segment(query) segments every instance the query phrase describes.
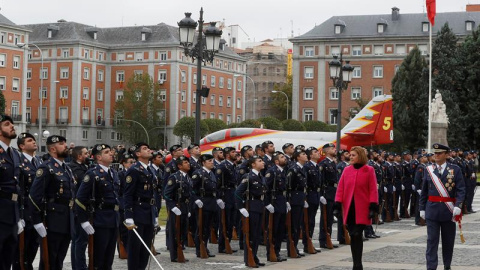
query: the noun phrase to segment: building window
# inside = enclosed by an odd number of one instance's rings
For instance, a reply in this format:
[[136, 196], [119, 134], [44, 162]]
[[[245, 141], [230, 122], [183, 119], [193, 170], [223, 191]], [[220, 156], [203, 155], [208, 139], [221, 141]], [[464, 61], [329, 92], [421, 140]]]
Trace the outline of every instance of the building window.
[[342, 31], [342, 26], [340, 25], [336, 25], [335, 24], [334, 29], [335, 34], [340, 34]]
[[145, 60], [143, 58], [143, 52], [137, 52], [135, 53], [136, 59], [136, 61], [141, 61]]
[[186, 101], [186, 92], [187, 91], [183, 90], [181, 92], [181, 101], [184, 102]]
[[227, 81], [227, 89], [231, 90], [232, 88], [232, 81], [233, 80], [229, 79]]
[[124, 71], [117, 71], [116, 74], [116, 82], [124, 82], [125, 76], [125, 75]]
[[89, 58], [90, 52], [88, 49], [84, 49], [84, 58], [87, 59]]
[[88, 87], [84, 87], [83, 90], [82, 95], [82, 99], [84, 100], [88, 100], [89, 98], [89, 89]]
[[5, 90], [6, 86], [6, 77], [0, 77], [0, 90]]
[[377, 24], [377, 33], [383, 33], [384, 31], [385, 25], [383, 24]]
[[223, 121], [223, 114], [221, 113], [218, 114], [218, 119]]
[[231, 124], [231, 116], [232, 115], [228, 114], [227, 115], [226, 121], [227, 125]]
[[219, 102], [218, 103], [220, 107], [223, 107], [223, 97], [221, 94], [219, 97]]
[[68, 79], [69, 77], [69, 68], [67, 67], [61, 67], [60, 70], [60, 79]]
[[314, 47], [312, 46], [305, 46], [305, 56], [308, 57], [313, 57], [314, 55]]
[[12, 89], [13, 92], [19, 92], [19, 90], [20, 80], [17, 78], [13, 78]]
[[59, 110], [59, 120], [58, 122], [62, 124], [68, 124], [68, 107], [60, 107]]
[[202, 112], [201, 117], [202, 120], [206, 119], [207, 113], [206, 112]]
[[0, 54], [0, 67], [5, 67], [6, 58], [6, 54]]
[[352, 49], [352, 55], [355, 56], [361, 56], [362, 54], [362, 47], [359, 45], [355, 45], [357, 46], [353, 46]]
[[119, 101], [123, 100], [124, 95], [123, 94], [123, 90], [117, 90], [116, 93], [115, 97], [115, 101]]
[[197, 75], [195, 72], [193, 75], [193, 84], [195, 84], [196, 86], [197, 82]]
[[236, 119], [237, 123], [241, 123], [241, 116], [237, 116], [237, 121]]
[[359, 87], [352, 87], [351, 90], [351, 98], [352, 100], [356, 100], [361, 98], [361, 88]]
[[27, 69], [27, 80], [31, 80], [32, 76], [32, 69]]
[[202, 105], [206, 105], [207, 98], [205, 97], [201, 97], [201, 103]]
[[418, 46], [419, 51], [420, 49], [421, 55], [427, 55], [428, 53], [427, 49], [427, 45], [426, 44], [422, 44]]
[[242, 91], [242, 81], [238, 80], [240, 81], [237, 81], [237, 91]]
[[313, 100], [313, 88], [304, 88], [304, 100]]
[[313, 121], [313, 109], [303, 109], [303, 120], [304, 122], [309, 121]]
[[397, 44], [396, 47], [396, 54], [401, 55], [405, 55], [406, 53], [406, 49], [405, 45], [401, 44]]
[[216, 77], [212, 75], [211, 78], [211, 87], [215, 87], [216, 83]]
[[31, 99], [31, 88], [27, 88], [26, 91], [26, 99], [29, 99], [27, 100]]
[[185, 71], [181, 71], [181, 81], [182, 83], [186, 82], [186, 72]]
[[40, 71], [41, 71], [40, 74], [40, 79], [48, 79], [48, 68], [45, 68], [44, 66], [43, 71], [41, 68]]
[[186, 111], [185, 110], [181, 110], [181, 115], [180, 116], [181, 118], [186, 117]]
[[13, 68], [15, 69], [19, 69], [20, 56], [14, 56], [13, 59]]
[[227, 97], [227, 107], [231, 107], [231, 97]]
[[374, 54], [377, 55], [382, 55], [384, 54], [384, 50], [383, 45], [374, 45]]
[[213, 113], [210, 113], [210, 119], [215, 119], [215, 113], [211, 112]]
[[62, 57], [65, 58], [69, 58], [70, 56], [70, 50], [68, 49], [62, 49]]
[[210, 95], [210, 105], [215, 105], [215, 95]]
[[99, 52], [98, 55], [98, 59], [99, 61], [103, 61], [104, 59], [104, 53], [103, 52]]
[[307, 79], [313, 79], [314, 77], [314, 68], [312, 67], [305, 67], [304, 70], [304, 78]]
[[62, 86], [61, 88], [60, 86], [60, 99], [68, 99], [68, 87], [66, 87]]
[[330, 88], [330, 100], [338, 100], [339, 94], [338, 89], [336, 88]]
[[162, 62], [163, 61], [167, 60], [167, 52], [165, 51], [160, 51], [159, 54], [159, 58]]
[[101, 89], [97, 89], [97, 101], [103, 101], [103, 90]]
[[167, 71], [165, 70], [159, 70], [158, 77], [159, 79], [159, 83], [162, 83], [166, 81], [167, 79]]
[[196, 101], [196, 92], [193, 92], [192, 97], [192, 103], [194, 103], [195, 105]]
[[39, 98], [43, 99], [47, 99], [47, 87], [43, 87], [43, 88], [42, 90]]
[[374, 66], [373, 78], [383, 78], [383, 66]]
[[6, 34], [5, 32], [1, 32], [0, 35], [0, 44], [4, 44], [6, 41]]
[[466, 21], [465, 26], [466, 31], [472, 31], [473, 29], [474, 22], [472, 21]]
[[102, 131], [101, 130], [97, 130], [97, 134], [96, 139], [98, 140], [102, 140]]
[[373, 90], [373, 97], [377, 97], [378, 96], [383, 95], [383, 88], [379, 87], [374, 87]]
[[19, 111], [19, 107], [20, 105], [19, 101], [12, 101], [11, 111], [11, 115], [15, 117], [16, 116], [21, 115]]
[[422, 22], [422, 32], [428, 32], [429, 30], [429, 23], [427, 22]]
[[241, 99], [239, 98], [237, 98], [237, 109], [241, 109]]
[[82, 139], [84, 140], [88, 140], [88, 130], [83, 130], [82, 133]]
[[361, 66], [354, 66], [353, 75], [352, 77], [355, 78], [361, 78]]
[[126, 61], [125, 60], [125, 54], [123, 53], [117, 53], [117, 61], [122, 62]]
[[340, 54], [340, 47], [338, 46], [332, 46], [330, 47], [331, 53], [331, 55], [334, 56], [339, 56]]
[[159, 93], [159, 100], [162, 101], [166, 101], [166, 97], [167, 93], [166, 95], [166, 90], [160, 90]]
[[31, 123], [31, 107], [27, 107], [26, 110], [26, 121], [27, 123]]
[[399, 65], [395, 65], [394, 69], [394, 73], [395, 75], [398, 71], [400, 67]]
[[224, 78], [223, 77], [219, 77], [219, 88], [224, 88]]
[[207, 75], [203, 74], [205, 75], [202, 75], [202, 86], [206, 86], [207, 84]]
[[66, 131], [68, 130], [65, 129], [59, 129], [59, 135], [63, 137], [67, 137], [66, 133], [68, 133]]
[[88, 80], [89, 80], [89, 76], [90, 70], [89, 68], [84, 68], [83, 77], [83, 79]]
[[334, 109], [329, 109], [329, 124], [334, 125], [338, 124], [337, 123], [337, 110], [336, 108]]
[[103, 82], [104, 80], [104, 70], [98, 70], [98, 80], [99, 82]]

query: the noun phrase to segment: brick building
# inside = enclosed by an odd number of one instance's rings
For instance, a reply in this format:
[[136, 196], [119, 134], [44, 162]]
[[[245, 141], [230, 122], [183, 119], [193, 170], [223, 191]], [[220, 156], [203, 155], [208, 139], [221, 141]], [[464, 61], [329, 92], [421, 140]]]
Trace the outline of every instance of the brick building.
[[25, 130], [25, 124], [22, 111], [25, 109], [26, 99], [23, 91], [26, 84], [26, 61], [24, 61], [24, 49], [19, 48], [16, 44], [25, 42], [28, 38], [29, 31], [25, 28], [17, 25], [0, 14], [0, 88], [5, 98], [5, 113], [12, 116], [17, 126], [20, 130]]
[[[196, 63], [184, 56], [183, 49], [179, 44], [178, 28], [161, 23], [157, 25], [107, 28], [102, 28], [61, 20], [55, 23], [24, 25], [30, 32], [30, 42], [40, 47], [44, 57], [43, 84], [43, 128], [49, 130], [51, 134], [60, 134], [76, 144], [90, 146], [101, 141], [113, 145], [122, 143], [122, 135], [116, 132], [112, 126], [116, 117], [114, 106], [116, 100], [123, 98], [126, 82], [134, 74], [149, 74], [160, 87], [160, 102], [164, 103], [167, 127], [167, 141], [169, 145], [180, 141], [173, 133], [173, 126], [182, 116], [195, 116]], [[218, 118], [228, 123], [243, 121], [245, 96], [244, 86], [246, 67], [246, 61], [224, 45], [215, 58], [214, 62], [203, 67], [203, 84], [210, 88], [210, 96], [202, 101], [202, 118]], [[29, 56], [26, 93], [27, 100], [26, 107], [27, 130], [37, 133], [38, 127], [41, 54], [33, 46], [29, 46]], [[123, 119], [129, 119], [129, 115], [123, 115]]]
[[[303, 35], [291, 39], [294, 45], [293, 66], [293, 118], [301, 121], [314, 120], [323, 121], [330, 124], [337, 124], [336, 111], [338, 103], [338, 92], [329, 77], [328, 62], [332, 60], [334, 55], [339, 55], [342, 51], [344, 60], [349, 60], [355, 68], [352, 81], [342, 95], [342, 118], [346, 117], [349, 111], [356, 107], [356, 99], [361, 98], [367, 101], [378, 95], [391, 94], [391, 82], [398, 68], [407, 54], [417, 45], [421, 52], [427, 58], [429, 37], [429, 22], [426, 14], [400, 14], [400, 9], [393, 7], [391, 14], [351, 16], [334, 16]], [[478, 9], [479, 5], [469, 5], [466, 12], [459, 12], [437, 13], [433, 30], [433, 39], [447, 21], [453, 31], [461, 40], [475, 29], [480, 23], [480, 12], [472, 12]]]

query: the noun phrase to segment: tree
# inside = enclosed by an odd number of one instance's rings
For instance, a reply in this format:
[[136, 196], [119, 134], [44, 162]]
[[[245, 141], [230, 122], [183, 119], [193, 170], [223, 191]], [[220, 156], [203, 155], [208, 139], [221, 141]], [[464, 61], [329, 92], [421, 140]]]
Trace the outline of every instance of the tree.
[[239, 127], [239, 123], [230, 123], [228, 126], [229, 130], [231, 128], [238, 128]]
[[403, 134], [404, 142], [404, 147], [408, 149], [412, 149], [426, 146], [428, 119], [428, 67], [426, 61], [416, 46], [404, 60], [392, 81], [393, 110], [394, 126]]
[[205, 122], [208, 128], [208, 134], [213, 133], [220, 130], [227, 129], [228, 127], [222, 120], [218, 119], [206, 119], [201, 121]]
[[[194, 139], [195, 129], [195, 118], [193, 117], [183, 117], [176, 123], [173, 130], [173, 134], [182, 138], [183, 140], [183, 138], [187, 139], [191, 141]], [[206, 121], [200, 121], [200, 137], [205, 137], [208, 133], [208, 125], [204, 122]]]
[[263, 117], [258, 119], [264, 126], [264, 128], [268, 129], [277, 130], [282, 130], [283, 128], [281, 121], [274, 117]]
[[306, 131], [327, 132], [332, 132], [336, 131], [336, 126], [329, 125], [321, 121], [315, 121], [311, 120], [313, 121], [307, 121], [303, 123], [304, 127], [305, 127]]
[[290, 119], [282, 121], [283, 129], [283, 130], [288, 131], [304, 131], [306, 130], [304, 125], [299, 121], [293, 119]]
[[147, 136], [144, 129], [136, 123], [131, 120], [138, 122], [146, 129], [150, 139], [149, 143], [152, 148], [156, 148], [160, 147], [164, 144], [163, 139], [163, 128], [166, 117], [162, 102], [160, 100], [160, 93], [157, 86], [149, 74], [136, 74], [129, 78], [126, 84], [123, 98], [117, 101], [114, 106], [115, 112], [115, 128], [118, 132], [122, 133], [125, 140], [133, 144], [142, 141], [147, 141]]
[[[286, 119], [287, 111], [287, 101], [285, 95], [281, 93], [271, 93], [271, 97], [273, 98], [272, 103], [271, 101], [270, 106], [275, 113], [275, 117], [281, 120]], [[287, 76], [286, 83], [282, 84], [274, 84], [274, 90], [285, 93], [288, 97], [288, 115], [291, 115], [292, 105], [292, 95], [293, 83], [292, 76]]]
[[6, 103], [5, 98], [3, 94], [3, 91], [0, 91], [0, 113], [3, 113], [4, 115], [6, 107]]
[[239, 123], [238, 127], [241, 128], [260, 128], [261, 124], [261, 122], [257, 120], [251, 119], [247, 119], [240, 123]]

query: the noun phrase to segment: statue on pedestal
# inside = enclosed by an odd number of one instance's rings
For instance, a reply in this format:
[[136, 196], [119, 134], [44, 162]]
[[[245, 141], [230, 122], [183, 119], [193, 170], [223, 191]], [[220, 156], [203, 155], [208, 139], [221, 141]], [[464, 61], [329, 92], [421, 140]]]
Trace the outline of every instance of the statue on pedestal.
[[446, 107], [442, 99], [442, 97], [439, 91], [440, 90], [436, 90], [435, 98], [432, 100], [431, 109], [431, 120], [432, 122], [441, 123], [447, 123], [449, 122], [448, 117], [446, 113]]

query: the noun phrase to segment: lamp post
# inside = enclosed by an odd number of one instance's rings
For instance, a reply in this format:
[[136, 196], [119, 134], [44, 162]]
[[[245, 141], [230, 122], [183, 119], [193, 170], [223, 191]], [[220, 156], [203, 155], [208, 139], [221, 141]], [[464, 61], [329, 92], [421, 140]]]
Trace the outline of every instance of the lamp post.
[[[29, 44], [23, 43], [17, 43], [17, 47], [21, 48], [26, 47], [24, 48], [28, 49], [28, 45], [32, 45], [38, 49], [40, 53], [41, 59], [41, 64], [40, 79], [41, 83], [40, 88], [40, 95], [39, 116], [39, 133], [42, 134], [43, 106], [43, 80], [44, 80], [43, 76], [44, 60], [42, 51], [36, 44], [30, 43]], [[42, 140], [40, 139], [38, 143], [38, 146], [39, 152], [42, 152], [41, 143], [42, 145]]]
[[[254, 80], [249, 76], [247, 74], [245, 77], [251, 80], [251, 81], [253, 85], [253, 102], [254, 100], [253, 107], [253, 119], [256, 119], [256, 89]], [[235, 74], [234, 77], [241, 77], [243, 76], [239, 74]]]
[[286, 118], [288, 121], [289, 117], [288, 113], [289, 109], [289, 100], [288, 96], [285, 92], [281, 91], [273, 90], [270, 92], [275, 93], [283, 93], [281, 94], [285, 95], [287, 102], [287, 113], [286, 117], [287, 116]]
[[343, 65], [343, 55], [341, 52], [340, 56], [340, 60], [336, 55], [333, 60], [329, 62], [330, 77], [333, 81], [333, 85], [337, 88], [338, 94], [337, 122], [337, 135], [336, 146], [337, 154], [340, 161], [341, 137], [341, 125], [342, 103], [342, 91], [347, 89], [348, 85], [351, 81], [354, 67], [350, 65], [350, 61], [345, 61], [345, 65]]
[[[212, 62], [215, 54], [218, 50], [222, 33], [215, 25], [215, 22], [211, 22], [203, 34], [203, 8], [201, 8], [198, 23], [191, 18], [191, 13], [185, 13], [185, 18], [178, 22], [179, 30], [180, 43], [184, 48], [184, 54], [189, 57], [191, 57], [193, 61], [197, 59], [197, 78], [196, 101], [195, 126], [195, 130], [194, 143], [200, 143], [200, 127], [201, 105], [201, 100], [202, 92], [206, 92], [202, 88], [202, 63]], [[195, 32], [197, 25], [199, 26], [198, 31], [197, 41], [195, 45], [193, 43]], [[203, 35], [205, 35], [205, 40], [203, 36]]]

